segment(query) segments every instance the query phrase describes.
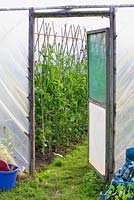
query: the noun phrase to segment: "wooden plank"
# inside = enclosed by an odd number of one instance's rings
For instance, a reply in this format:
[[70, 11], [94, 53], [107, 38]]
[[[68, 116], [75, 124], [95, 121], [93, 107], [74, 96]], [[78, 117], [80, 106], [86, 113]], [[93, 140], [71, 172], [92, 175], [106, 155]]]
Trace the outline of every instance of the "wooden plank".
[[109, 11], [76, 11], [60, 10], [62, 11], [54, 12], [34, 12], [34, 17], [37, 18], [48, 17], [46, 18], [51, 18], [55, 17], [53, 18], [66, 17], [80, 17], [95, 16], [108, 16], [110, 15]]
[[109, 159], [109, 179], [110, 181], [112, 177], [114, 172], [114, 143], [115, 125], [115, 72], [116, 74], [115, 67], [115, 61], [116, 41], [116, 37], [115, 20], [115, 8], [112, 8], [111, 6], [110, 11], [110, 73], [109, 71], [110, 75], [110, 116], [109, 121], [110, 125], [109, 130]]
[[29, 69], [28, 67], [29, 72], [28, 76], [29, 80], [29, 98], [28, 96], [29, 102], [29, 131], [30, 149], [30, 174], [33, 174], [35, 170], [35, 124], [34, 107], [35, 102], [34, 99], [34, 20], [33, 13], [34, 11], [32, 7], [29, 11]]

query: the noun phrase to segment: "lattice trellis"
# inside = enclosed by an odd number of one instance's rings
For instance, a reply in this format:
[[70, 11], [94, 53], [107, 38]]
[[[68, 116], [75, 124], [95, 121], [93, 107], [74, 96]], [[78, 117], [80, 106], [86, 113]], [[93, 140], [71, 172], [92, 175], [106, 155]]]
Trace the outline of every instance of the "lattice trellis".
[[59, 47], [62, 52], [67, 53], [70, 55], [75, 55], [76, 58], [82, 60], [84, 56], [85, 58], [86, 52], [86, 30], [85, 28], [81, 28], [78, 24], [77, 26], [73, 25], [69, 25], [69, 27], [66, 23], [64, 26], [63, 25], [59, 31], [58, 28], [59, 27], [55, 27], [53, 22], [51, 23], [45, 23], [45, 20], [43, 19], [39, 19], [37, 18], [35, 22], [35, 44], [34, 48], [35, 52], [35, 61], [39, 62], [41, 57], [40, 58], [40, 53], [42, 49], [42, 48], [49, 49], [50, 45], [53, 46], [53, 47], [56, 52], [59, 51]]

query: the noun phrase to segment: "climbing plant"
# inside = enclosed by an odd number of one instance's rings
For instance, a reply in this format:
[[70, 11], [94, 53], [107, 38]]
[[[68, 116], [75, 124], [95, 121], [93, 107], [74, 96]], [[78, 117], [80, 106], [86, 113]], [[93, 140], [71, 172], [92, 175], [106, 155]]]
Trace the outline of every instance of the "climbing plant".
[[69, 55], [61, 50], [60, 46], [59, 44], [59, 49], [55, 53], [53, 46], [49, 46], [48, 50], [43, 49], [41, 52], [41, 61], [35, 64], [35, 110], [36, 132], [36, 147], [37, 151], [42, 151], [43, 155], [46, 149], [50, 154], [52, 150], [62, 150], [67, 147], [72, 143], [78, 142], [83, 137], [87, 134], [87, 69], [86, 58], [83, 58], [81, 62], [74, 56]]

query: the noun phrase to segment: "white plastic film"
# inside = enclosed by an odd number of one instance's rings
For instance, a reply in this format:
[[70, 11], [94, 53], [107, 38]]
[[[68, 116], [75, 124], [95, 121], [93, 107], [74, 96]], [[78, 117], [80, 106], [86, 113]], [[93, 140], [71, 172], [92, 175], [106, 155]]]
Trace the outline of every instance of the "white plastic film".
[[116, 69], [117, 67], [116, 74], [116, 119], [115, 130], [116, 128], [115, 135], [115, 170], [119, 169], [121, 167], [125, 160], [125, 152], [126, 148], [130, 147], [134, 147], [134, 21], [133, 23], [134, 15], [134, 8], [121, 8], [117, 10], [116, 15], [116, 22], [117, 26], [116, 28], [117, 32], [117, 36], [116, 40], [117, 42]]
[[[28, 98], [27, 100], [28, 94], [28, 52], [29, 18], [29, 11], [1, 11], [0, 14], [0, 141], [3, 142], [4, 140], [4, 145], [6, 145], [10, 153], [13, 151], [16, 163], [21, 167], [24, 166], [29, 171], [30, 158], [29, 151], [29, 139], [27, 135], [29, 132], [29, 126], [28, 115], [29, 111]], [[10, 134], [10, 138], [12, 145], [8, 143], [9, 139], [8, 137]], [[7, 135], [3, 134], [4, 130], [6, 131]]]
[[103, 175], [105, 175], [105, 163], [106, 157], [105, 159], [106, 151], [106, 109], [89, 102], [89, 111], [90, 109], [89, 118], [89, 122], [90, 126], [89, 131], [89, 160], [92, 165]]

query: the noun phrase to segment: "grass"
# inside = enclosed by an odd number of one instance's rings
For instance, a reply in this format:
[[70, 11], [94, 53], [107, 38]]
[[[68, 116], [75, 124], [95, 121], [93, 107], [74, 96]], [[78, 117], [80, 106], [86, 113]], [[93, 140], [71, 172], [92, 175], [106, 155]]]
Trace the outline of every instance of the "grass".
[[34, 177], [29, 177], [29, 179], [24, 181], [17, 182], [15, 187], [12, 191], [4, 192], [0, 192], [0, 200], [7, 200], [11, 199], [16, 200], [69, 200], [97, 200], [99, 196], [100, 191], [104, 188], [104, 182], [92, 169], [88, 167], [87, 158], [87, 144], [83, 142], [83, 145], [77, 145], [75, 149], [71, 153], [67, 154], [64, 158], [57, 157], [50, 165], [44, 167], [41, 171], [36, 173]]

